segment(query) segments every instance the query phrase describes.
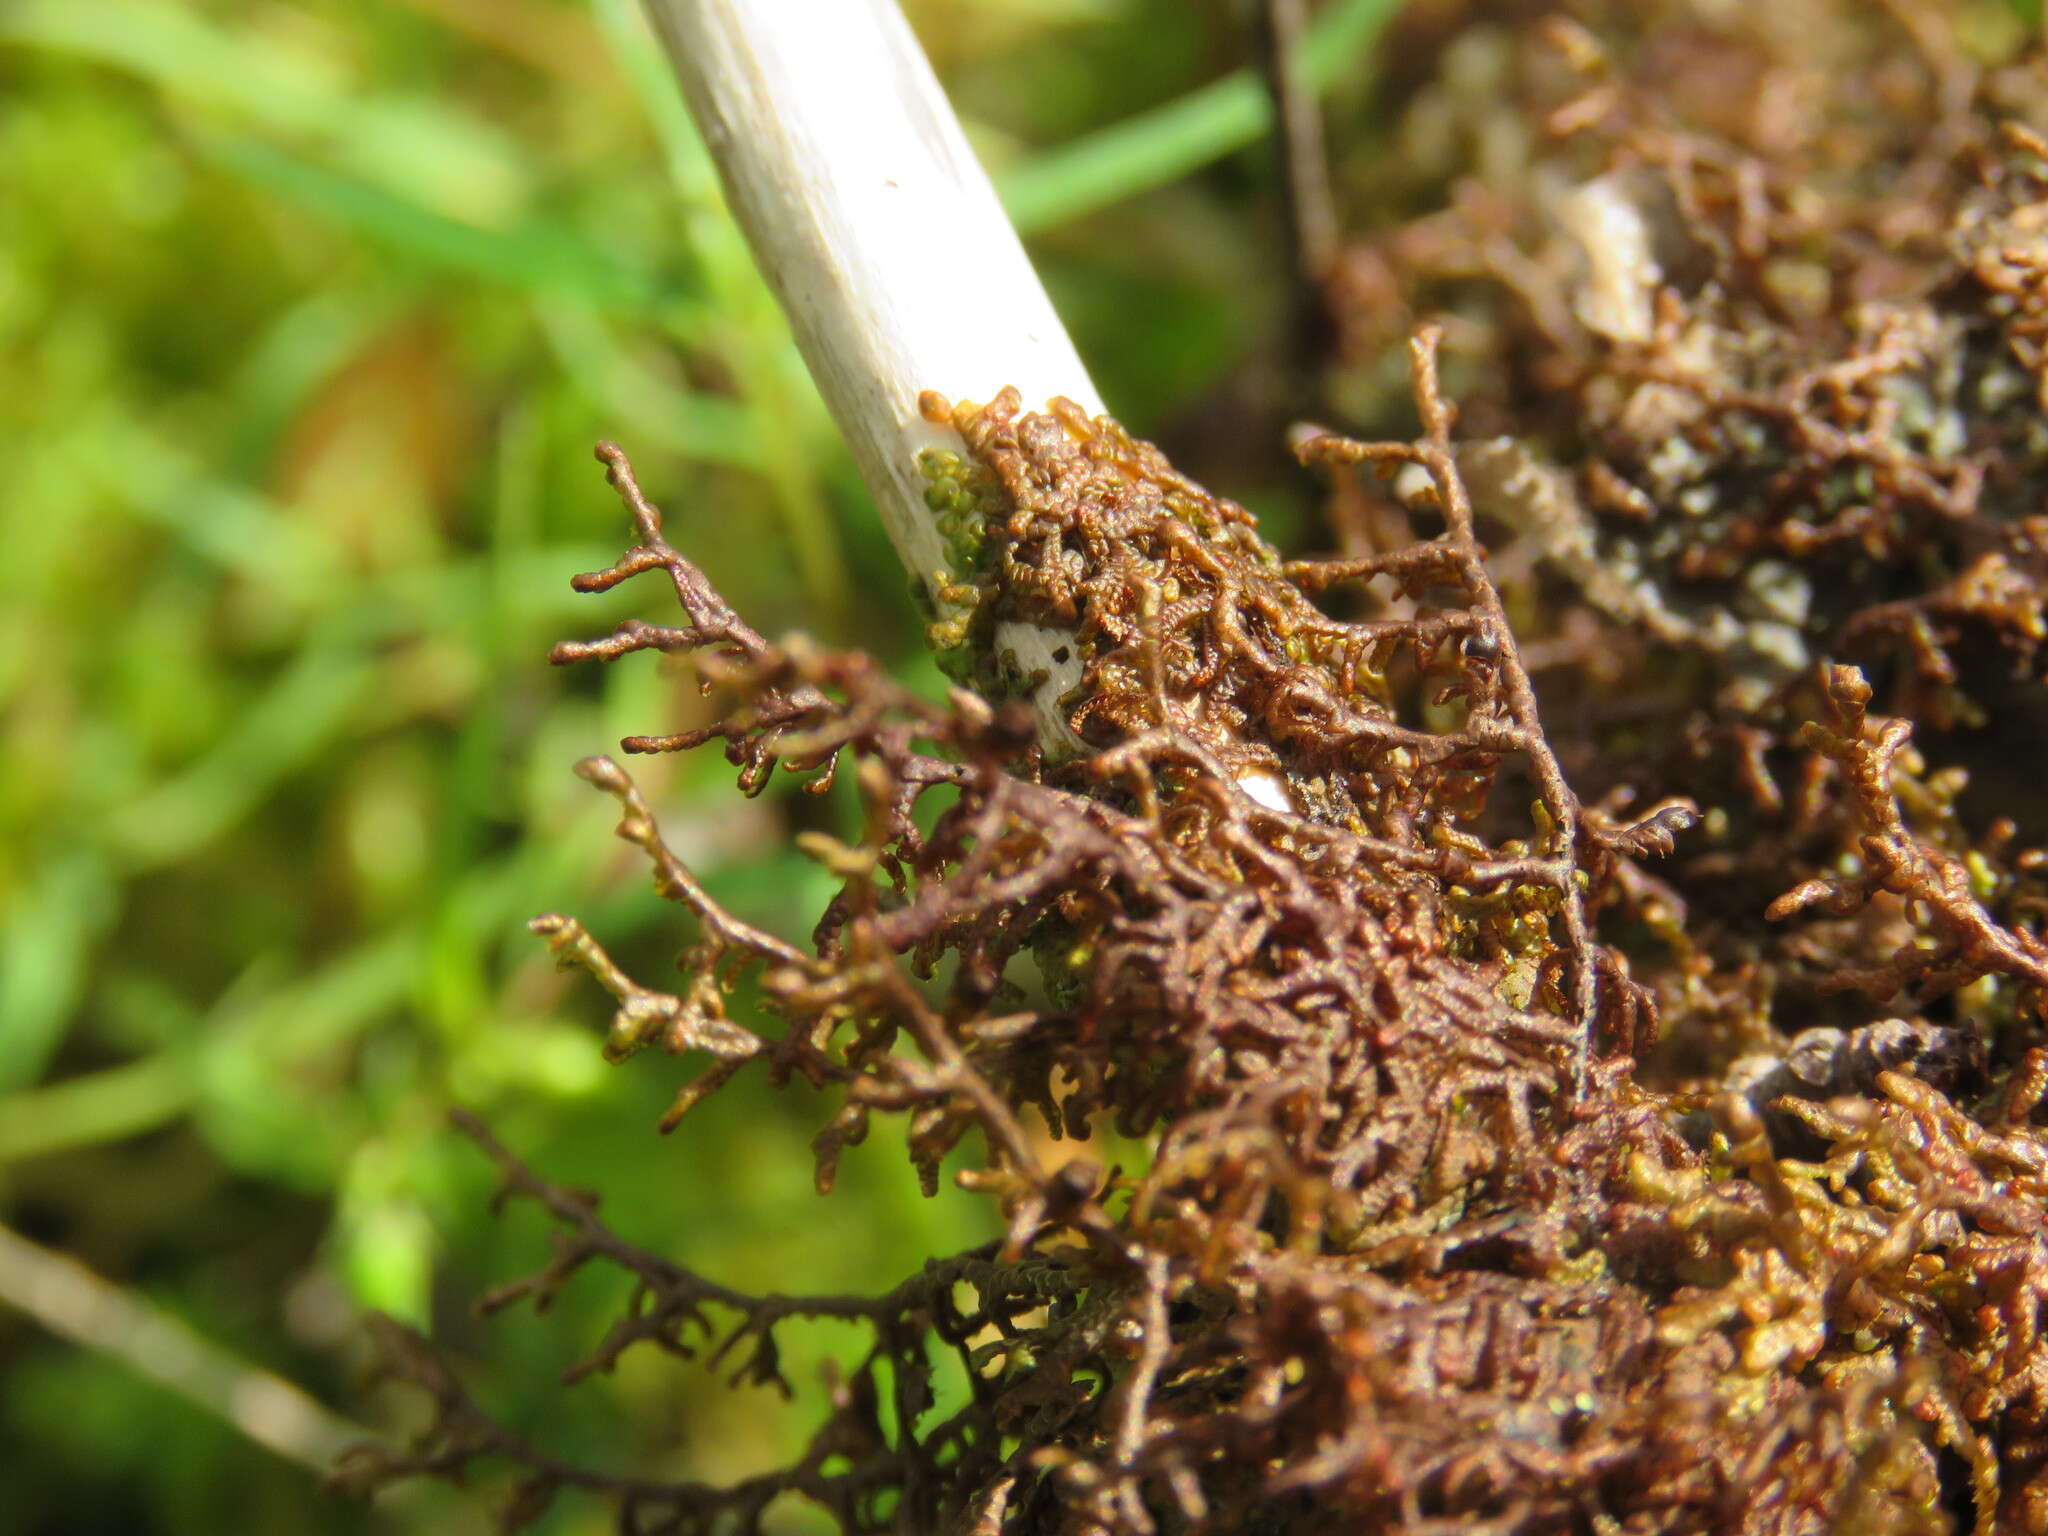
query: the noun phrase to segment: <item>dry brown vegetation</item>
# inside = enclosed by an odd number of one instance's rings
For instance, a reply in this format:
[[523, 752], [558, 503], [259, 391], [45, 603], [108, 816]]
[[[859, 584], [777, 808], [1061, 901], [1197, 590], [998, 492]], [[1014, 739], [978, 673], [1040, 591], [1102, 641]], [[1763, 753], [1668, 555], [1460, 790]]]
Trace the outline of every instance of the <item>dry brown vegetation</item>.
[[[546, 1295], [589, 1261], [624, 1265], [641, 1288], [592, 1367], [642, 1342], [737, 1359], [742, 1378], [775, 1381], [777, 1325], [803, 1315], [865, 1321], [873, 1335], [799, 1464], [728, 1488], [643, 1484], [559, 1465], [490, 1421], [417, 1337], [387, 1328], [393, 1367], [433, 1393], [437, 1422], [410, 1453], [366, 1449], [343, 1475], [363, 1485], [503, 1455], [526, 1469], [514, 1521], [570, 1485], [611, 1490], [631, 1531], [753, 1530], [785, 1492], [822, 1504], [846, 1531], [2048, 1532], [2048, 959], [2043, 800], [2031, 760], [2048, 736], [2039, 650], [2048, 633], [2048, 87], [2031, 56], [1993, 67], [1906, 0], [1877, 22], [1816, 0], [1762, 8], [1659, 2], [1522, 21], [1523, 6], [1439, 7], [1412, 28], [1414, 131], [1479, 89], [1514, 154], [1400, 171], [1446, 209], [1353, 246], [1329, 278], [1347, 356], [1333, 395], [1371, 416], [1378, 357], [1411, 303], [1459, 317], [1407, 346], [1418, 438], [1374, 444], [1303, 428], [1297, 456], [1329, 475], [1339, 554], [1297, 561], [1109, 420], [933, 401], [970, 453], [926, 464], [972, 616], [938, 633], [982, 691], [921, 700], [862, 657], [763, 639], [670, 547], [617, 450], [601, 450], [638, 530], [634, 549], [584, 588], [665, 573], [684, 619], [557, 649], [558, 661], [684, 652], [733, 703], [713, 728], [624, 744], [633, 753], [722, 744], [749, 789], [777, 768], [856, 780], [865, 827], [810, 850], [844, 882], [807, 944], [760, 932], [717, 907], [670, 850], [622, 767], [586, 762], [696, 931], [679, 993], [632, 981], [572, 919], [535, 925], [619, 999], [611, 1050], [700, 1053], [676, 1114], [741, 1069], [836, 1089], [842, 1108], [816, 1139], [820, 1187], [875, 1115], [901, 1116], [927, 1187], [944, 1168], [1000, 1205], [1007, 1235], [872, 1298], [742, 1297], [627, 1244], [489, 1140], [513, 1193], [541, 1201], [563, 1226], [555, 1264], [498, 1301]], [[1089, 671], [1068, 713], [1087, 753], [1048, 761], [983, 642], [995, 617], [1070, 627]], [[1048, 1160], [1040, 1127], [1077, 1140], [1106, 1125], [1146, 1145], [1142, 1167]], [[725, 1010], [732, 981], [751, 970], [773, 1027]], [[946, 1356], [970, 1386], [957, 1409], [930, 1411]], [[1480, 433], [1457, 431], [1440, 354]]]

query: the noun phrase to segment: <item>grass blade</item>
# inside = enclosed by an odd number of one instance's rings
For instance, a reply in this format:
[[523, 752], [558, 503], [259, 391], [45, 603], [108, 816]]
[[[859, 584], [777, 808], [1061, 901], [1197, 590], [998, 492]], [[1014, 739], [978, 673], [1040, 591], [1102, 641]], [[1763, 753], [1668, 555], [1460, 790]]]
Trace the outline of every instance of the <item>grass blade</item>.
[[[996, 178], [1000, 194], [1020, 233], [1033, 234], [1171, 182], [1255, 141], [1271, 127], [1271, 102], [1255, 71], [1247, 66], [1163, 105], [1038, 155]], [[1303, 44], [1303, 72], [1317, 94], [1327, 90], [1398, 8], [1398, 0], [1339, 0], [1313, 26]]]

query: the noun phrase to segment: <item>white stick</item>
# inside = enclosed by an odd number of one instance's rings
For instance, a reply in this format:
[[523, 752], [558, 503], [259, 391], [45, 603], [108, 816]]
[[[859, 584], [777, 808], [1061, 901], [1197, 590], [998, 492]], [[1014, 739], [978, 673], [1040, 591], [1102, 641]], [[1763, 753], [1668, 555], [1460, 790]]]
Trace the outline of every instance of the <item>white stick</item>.
[[[948, 566], [945, 547], [923, 497], [915, 455], [926, 446], [963, 447], [954, 433], [924, 423], [916, 406], [921, 390], [981, 402], [1013, 384], [1032, 410], [1061, 394], [1098, 413], [1102, 404], [895, 0], [645, 0], [756, 259], [790, 319], [797, 341], [908, 570], [928, 583]], [[1079, 661], [1054, 662], [1053, 651], [1071, 637], [1030, 626], [1005, 624], [996, 637], [1026, 675], [1047, 674], [1036, 695], [1042, 740], [1057, 748], [1072, 743], [1055, 701], [1079, 679]]]

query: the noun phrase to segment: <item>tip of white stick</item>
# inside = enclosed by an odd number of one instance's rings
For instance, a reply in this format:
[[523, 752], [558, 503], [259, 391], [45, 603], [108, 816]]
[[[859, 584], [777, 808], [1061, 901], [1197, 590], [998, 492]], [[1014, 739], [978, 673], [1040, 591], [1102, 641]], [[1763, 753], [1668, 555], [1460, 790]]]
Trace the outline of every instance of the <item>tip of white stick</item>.
[[1284, 781], [1278, 775], [1265, 771], [1257, 771], [1241, 777], [1237, 780], [1238, 788], [1252, 800], [1263, 807], [1277, 812], [1294, 813], [1298, 810]]

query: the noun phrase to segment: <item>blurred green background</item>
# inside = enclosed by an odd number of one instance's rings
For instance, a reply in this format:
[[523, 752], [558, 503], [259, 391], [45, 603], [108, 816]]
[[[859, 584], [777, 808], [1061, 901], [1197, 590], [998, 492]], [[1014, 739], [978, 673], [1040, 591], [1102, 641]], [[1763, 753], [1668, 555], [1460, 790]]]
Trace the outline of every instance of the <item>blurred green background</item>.
[[[678, 932], [572, 763], [630, 731], [668, 729], [690, 705], [686, 680], [650, 662], [551, 672], [547, 645], [662, 609], [653, 587], [577, 599], [567, 581], [623, 548], [624, 524], [588, 451], [599, 436], [624, 442], [686, 548], [760, 628], [869, 647], [930, 682], [902, 581], [630, 0], [0, 0], [0, 1311], [0, 1527], [27, 1533], [484, 1529], [483, 1507], [435, 1489], [360, 1508], [320, 1496], [316, 1471], [339, 1436], [403, 1423], [408, 1405], [366, 1382], [360, 1307], [432, 1324], [495, 1411], [566, 1453], [656, 1472], [732, 1478], [784, 1454], [813, 1415], [819, 1359], [853, 1340], [803, 1335], [797, 1405], [650, 1360], [562, 1398], [553, 1375], [598, 1333], [623, 1286], [591, 1275], [547, 1322], [472, 1319], [473, 1296], [544, 1261], [543, 1221], [529, 1209], [492, 1221], [485, 1164], [443, 1121], [461, 1103], [551, 1178], [600, 1188], [621, 1232], [739, 1287], [876, 1288], [989, 1232], [989, 1213], [954, 1191], [925, 1202], [886, 1136], [854, 1153], [832, 1198], [812, 1195], [808, 1143], [820, 1106], [743, 1081], [661, 1141], [652, 1128], [684, 1065], [654, 1057], [612, 1070], [597, 1055], [605, 999], [553, 971], [523, 920], [565, 908], [652, 977]], [[1223, 0], [925, 0], [910, 10], [1114, 409], [1234, 495], [1294, 506], [1275, 448], [1211, 430], [1251, 379], [1271, 378], [1286, 315], [1285, 261], [1245, 6]], [[836, 808], [779, 795], [745, 802], [714, 753], [645, 771], [671, 840], [742, 915], [804, 934], [826, 889], [788, 837]], [[1317, 56], [1352, 154], [1371, 153], [1371, 41], [1392, 0], [1323, 5]], [[565, 1503], [547, 1529], [603, 1530], [599, 1508]]]

